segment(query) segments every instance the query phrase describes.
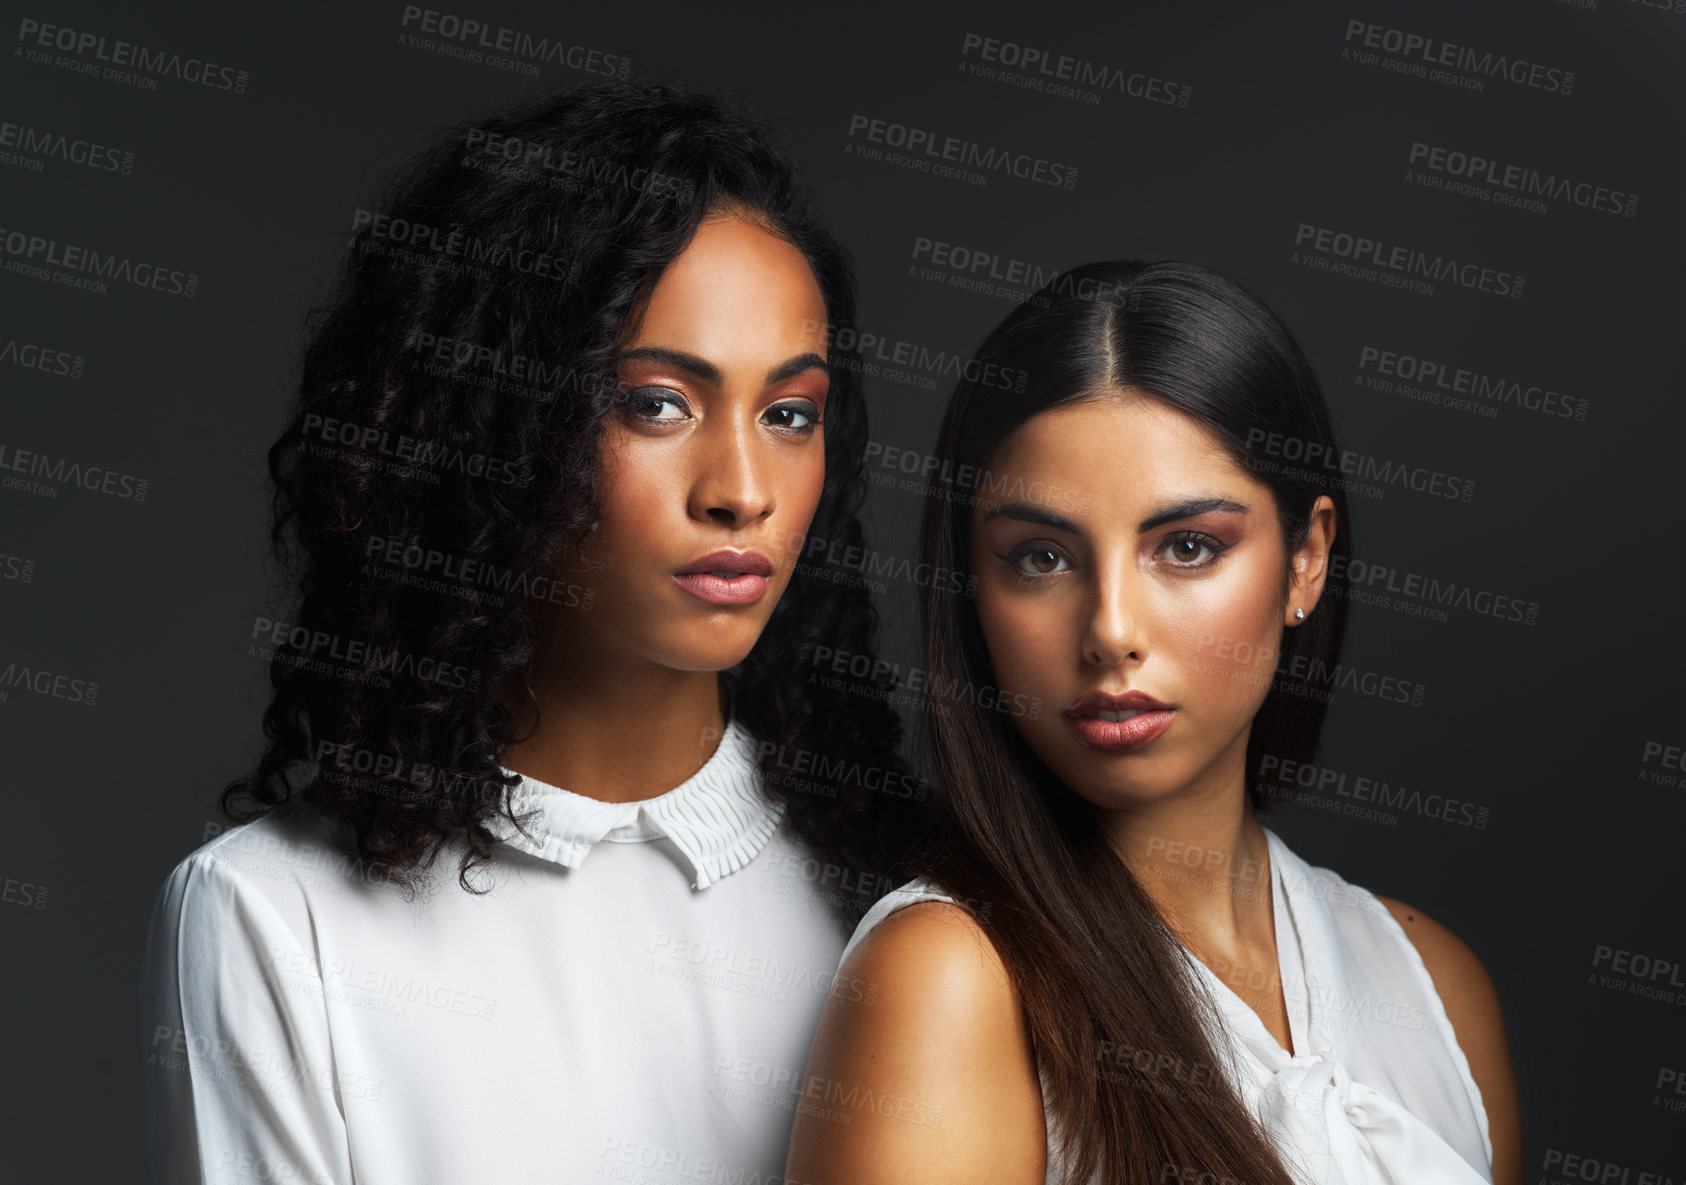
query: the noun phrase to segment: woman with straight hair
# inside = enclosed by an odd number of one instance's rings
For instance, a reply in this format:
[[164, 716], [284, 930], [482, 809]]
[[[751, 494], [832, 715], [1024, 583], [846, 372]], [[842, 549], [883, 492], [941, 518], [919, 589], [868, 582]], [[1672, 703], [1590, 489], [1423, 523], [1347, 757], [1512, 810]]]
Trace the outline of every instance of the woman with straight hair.
[[654, 1172], [771, 1181], [782, 1171], [796, 1084], [849, 927], [897, 875], [889, 822], [924, 793], [895, 755], [896, 718], [880, 700], [839, 696], [809, 676], [817, 646], [872, 655], [875, 616], [857, 574], [828, 560], [859, 549], [866, 418], [856, 361], [832, 347], [856, 316], [852, 269], [840, 244], [817, 223], [792, 161], [757, 120], [716, 98], [643, 81], [582, 86], [446, 132], [360, 213], [334, 302], [312, 325], [291, 422], [270, 451], [276, 542], [298, 596], [254, 623], [251, 652], [268, 661], [272, 690], [257, 769], [228, 787], [223, 804], [238, 822], [179, 863], [159, 895], [147, 949], [141, 1008], [150, 1168], [157, 1179], [392, 1185], [628, 1180]]
[[1281, 454], [1340, 456], [1313, 369], [1285, 326], [1237, 281], [1190, 263], [1105, 262], [1072, 268], [1011, 314], [986, 339], [946, 410], [923, 527], [922, 560], [975, 577], [975, 598], [926, 589], [921, 606], [929, 686], [951, 689], [928, 713], [939, 823], [910, 880], [868, 911], [845, 951], [839, 977], [874, 984], [871, 1003], [833, 995], [820, 1022], [792, 1138], [789, 1178], [826, 1185], [1079, 1182], [1238, 1185], [1520, 1184], [1522, 1151], [1515, 1088], [1497, 996], [1480, 962], [1452, 933], [1417, 911], [1306, 863], [1260, 822], [1266, 772], [1314, 757], [1329, 697], [1350, 679], [1340, 661], [1351, 528], [1336, 469], [1284, 462]]

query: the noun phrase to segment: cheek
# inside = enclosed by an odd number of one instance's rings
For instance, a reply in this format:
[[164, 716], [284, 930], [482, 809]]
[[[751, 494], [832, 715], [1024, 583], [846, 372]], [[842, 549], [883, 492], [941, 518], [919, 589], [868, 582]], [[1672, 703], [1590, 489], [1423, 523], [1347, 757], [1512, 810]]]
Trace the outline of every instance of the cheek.
[[[766, 524], [769, 531], [758, 536], [754, 544], [770, 555], [775, 565], [774, 589], [781, 595], [804, 558], [809, 531], [823, 495], [825, 470], [823, 450], [815, 446], [811, 456], [805, 454], [778, 462], [773, 491], [777, 508]], [[770, 598], [766, 603], [769, 613], [776, 598]]]
[[659, 527], [669, 513], [677, 491], [677, 469], [670, 458], [664, 461], [634, 444], [605, 444], [597, 487], [602, 522], [593, 536], [596, 546], [591, 557], [599, 562], [616, 558], [628, 560], [650, 549]]
[[818, 507], [823, 490], [825, 475], [825, 462], [823, 449], [817, 441], [813, 447], [805, 450], [786, 467], [782, 482], [785, 488], [780, 493], [779, 504], [788, 508], [789, 517], [785, 521], [784, 528], [794, 534], [805, 533]]
[[1070, 637], [1071, 627], [1060, 611], [1056, 597], [1046, 592], [1034, 597], [1005, 595], [991, 583], [981, 582], [977, 594], [977, 609], [981, 628], [996, 679], [1004, 691], [1036, 693], [1039, 688], [1058, 683], [1077, 642]]
[[1281, 634], [1280, 609], [1274, 587], [1264, 571], [1233, 572], [1228, 580], [1205, 582], [1182, 597], [1170, 620], [1175, 623], [1168, 639], [1191, 682], [1205, 686], [1223, 700], [1261, 701], [1273, 672]]

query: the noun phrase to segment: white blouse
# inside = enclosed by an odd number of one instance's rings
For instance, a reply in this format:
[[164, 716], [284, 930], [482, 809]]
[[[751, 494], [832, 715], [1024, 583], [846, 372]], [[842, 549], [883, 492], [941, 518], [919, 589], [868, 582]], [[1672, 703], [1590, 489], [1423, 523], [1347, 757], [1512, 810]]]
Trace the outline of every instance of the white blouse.
[[761, 793], [753, 739], [734, 722], [703, 769], [672, 791], [641, 802], [605, 803], [525, 777], [511, 792], [515, 811], [537, 810], [530, 841], [504, 825], [486, 895], [468, 894], [456, 882], [458, 852], [442, 851], [429, 885], [412, 901], [368, 877], [333, 842], [321, 816], [267, 817], [219, 835], [176, 866], [157, 900], [143, 968], [142, 1011], [149, 1167], [158, 1180], [246, 1185], [511, 1185], [598, 1180], [664, 1183], [781, 1180], [803, 1069], [846, 934], [826, 900], [835, 876], [781, 825], [783, 808]]
[[[1491, 1181], [1491, 1137], [1482, 1098], [1429, 974], [1412, 941], [1375, 896], [1331, 871], [1306, 864], [1266, 827], [1280, 974], [1295, 1054], [1291, 1055], [1275, 1040], [1253, 1009], [1191, 953], [1187, 956], [1210, 990], [1222, 1022], [1218, 1048], [1230, 1053], [1229, 1072], [1295, 1178], [1310, 1185], [1474, 1185]], [[844, 950], [844, 960], [867, 932], [895, 910], [922, 900], [954, 900], [923, 880], [893, 890], [867, 911]], [[1055, 1153], [1061, 1137], [1057, 1116], [1049, 1115], [1048, 1185], [1063, 1181]]]

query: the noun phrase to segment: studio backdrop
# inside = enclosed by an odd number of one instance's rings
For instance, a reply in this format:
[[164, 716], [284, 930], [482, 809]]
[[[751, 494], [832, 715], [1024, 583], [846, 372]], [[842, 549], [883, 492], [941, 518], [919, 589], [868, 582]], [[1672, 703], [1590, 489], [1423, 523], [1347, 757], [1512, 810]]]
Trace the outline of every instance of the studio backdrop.
[[[1686, 748], [1682, 671], [1682, 259], [1686, 257], [1686, 1], [1185, 3], [923, 6], [582, 5], [499, 0], [274, 5], [9, 4], [0, 102], [0, 725], [5, 787], [0, 886], [8, 1049], [0, 1172], [9, 1180], [116, 1180], [131, 1172], [141, 1145], [137, 975], [150, 905], [169, 868], [225, 826], [217, 794], [257, 756], [268, 683], [264, 637], [287, 607], [268, 549], [265, 451], [286, 420], [306, 312], [322, 303], [351, 236], [375, 220], [378, 184], [433, 134], [525, 96], [596, 78], [663, 77], [745, 97], [798, 151], [827, 221], [856, 257], [861, 285], [859, 343], [870, 405], [868, 546], [849, 559], [876, 597], [910, 735], [922, 711], [917, 524], [943, 404], [984, 332], [1062, 268], [1093, 259], [1186, 259], [1224, 270], [1260, 293], [1305, 343], [1336, 416], [1342, 451], [1320, 456], [1293, 438], [1251, 442], [1265, 456], [1344, 486], [1354, 515], [1349, 631], [1322, 753], [1315, 763], [1263, 760], [1271, 825], [1312, 863], [1417, 906], [1461, 936], [1489, 969], [1503, 1004], [1520, 1088], [1530, 1181], [1686, 1181], [1686, 928], [1680, 920]], [[862, 676], [840, 652], [828, 676]]]

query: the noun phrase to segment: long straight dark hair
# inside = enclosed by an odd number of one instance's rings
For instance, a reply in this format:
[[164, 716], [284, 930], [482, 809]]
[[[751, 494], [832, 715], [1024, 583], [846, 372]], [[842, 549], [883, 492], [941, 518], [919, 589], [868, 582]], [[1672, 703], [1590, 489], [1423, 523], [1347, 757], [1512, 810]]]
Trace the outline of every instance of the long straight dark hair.
[[[928, 716], [940, 835], [922, 854], [922, 875], [962, 900], [990, 903], [978, 916], [1020, 992], [1036, 1061], [1068, 1180], [1087, 1183], [1100, 1168], [1109, 1183], [1159, 1181], [1171, 1166], [1177, 1178], [1293, 1185], [1286, 1167], [1230, 1082], [1215, 1008], [1182, 947], [1141, 886], [1103, 838], [1090, 805], [1046, 769], [1003, 714], [972, 707], [975, 696], [961, 695]], [[1304, 540], [1315, 498], [1327, 493], [1337, 509], [1333, 554], [1347, 555], [1351, 543], [1346, 501], [1329, 468], [1283, 465], [1274, 452], [1338, 458], [1331, 421], [1312, 368], [1288, 329], [1260, 300], [1232, 278], [1190, 263], [1090, 263], [1061, 274], [991, 331], [950, 401], [936, 446], [944, 478], [928, 494], [921, 535], [924, 562], [971, 573], [971, 505], [991, 484], [990, 469], [1014, 432], [1035, 415], [1066, 404], [1122, 392], [1141, 393], [1195, 419], [1226, 445], [1234, 459], [1272, 491], [1289, 554]], [[1345, 563], [1332, 560], [1322, 601], [1302, 626], [1284, 630], [1269, 691], [1252, 724], [1246, 760], [1248, 792], [1256, 808], [1265, 805], [1256, 783], [1261, 755], [1308, 761], [1315, 753], [1345, 625]], [[928, 587], [922, 598], [925, 658], [933, 687], [980, 688], [996, 682], [973, 600]]]

